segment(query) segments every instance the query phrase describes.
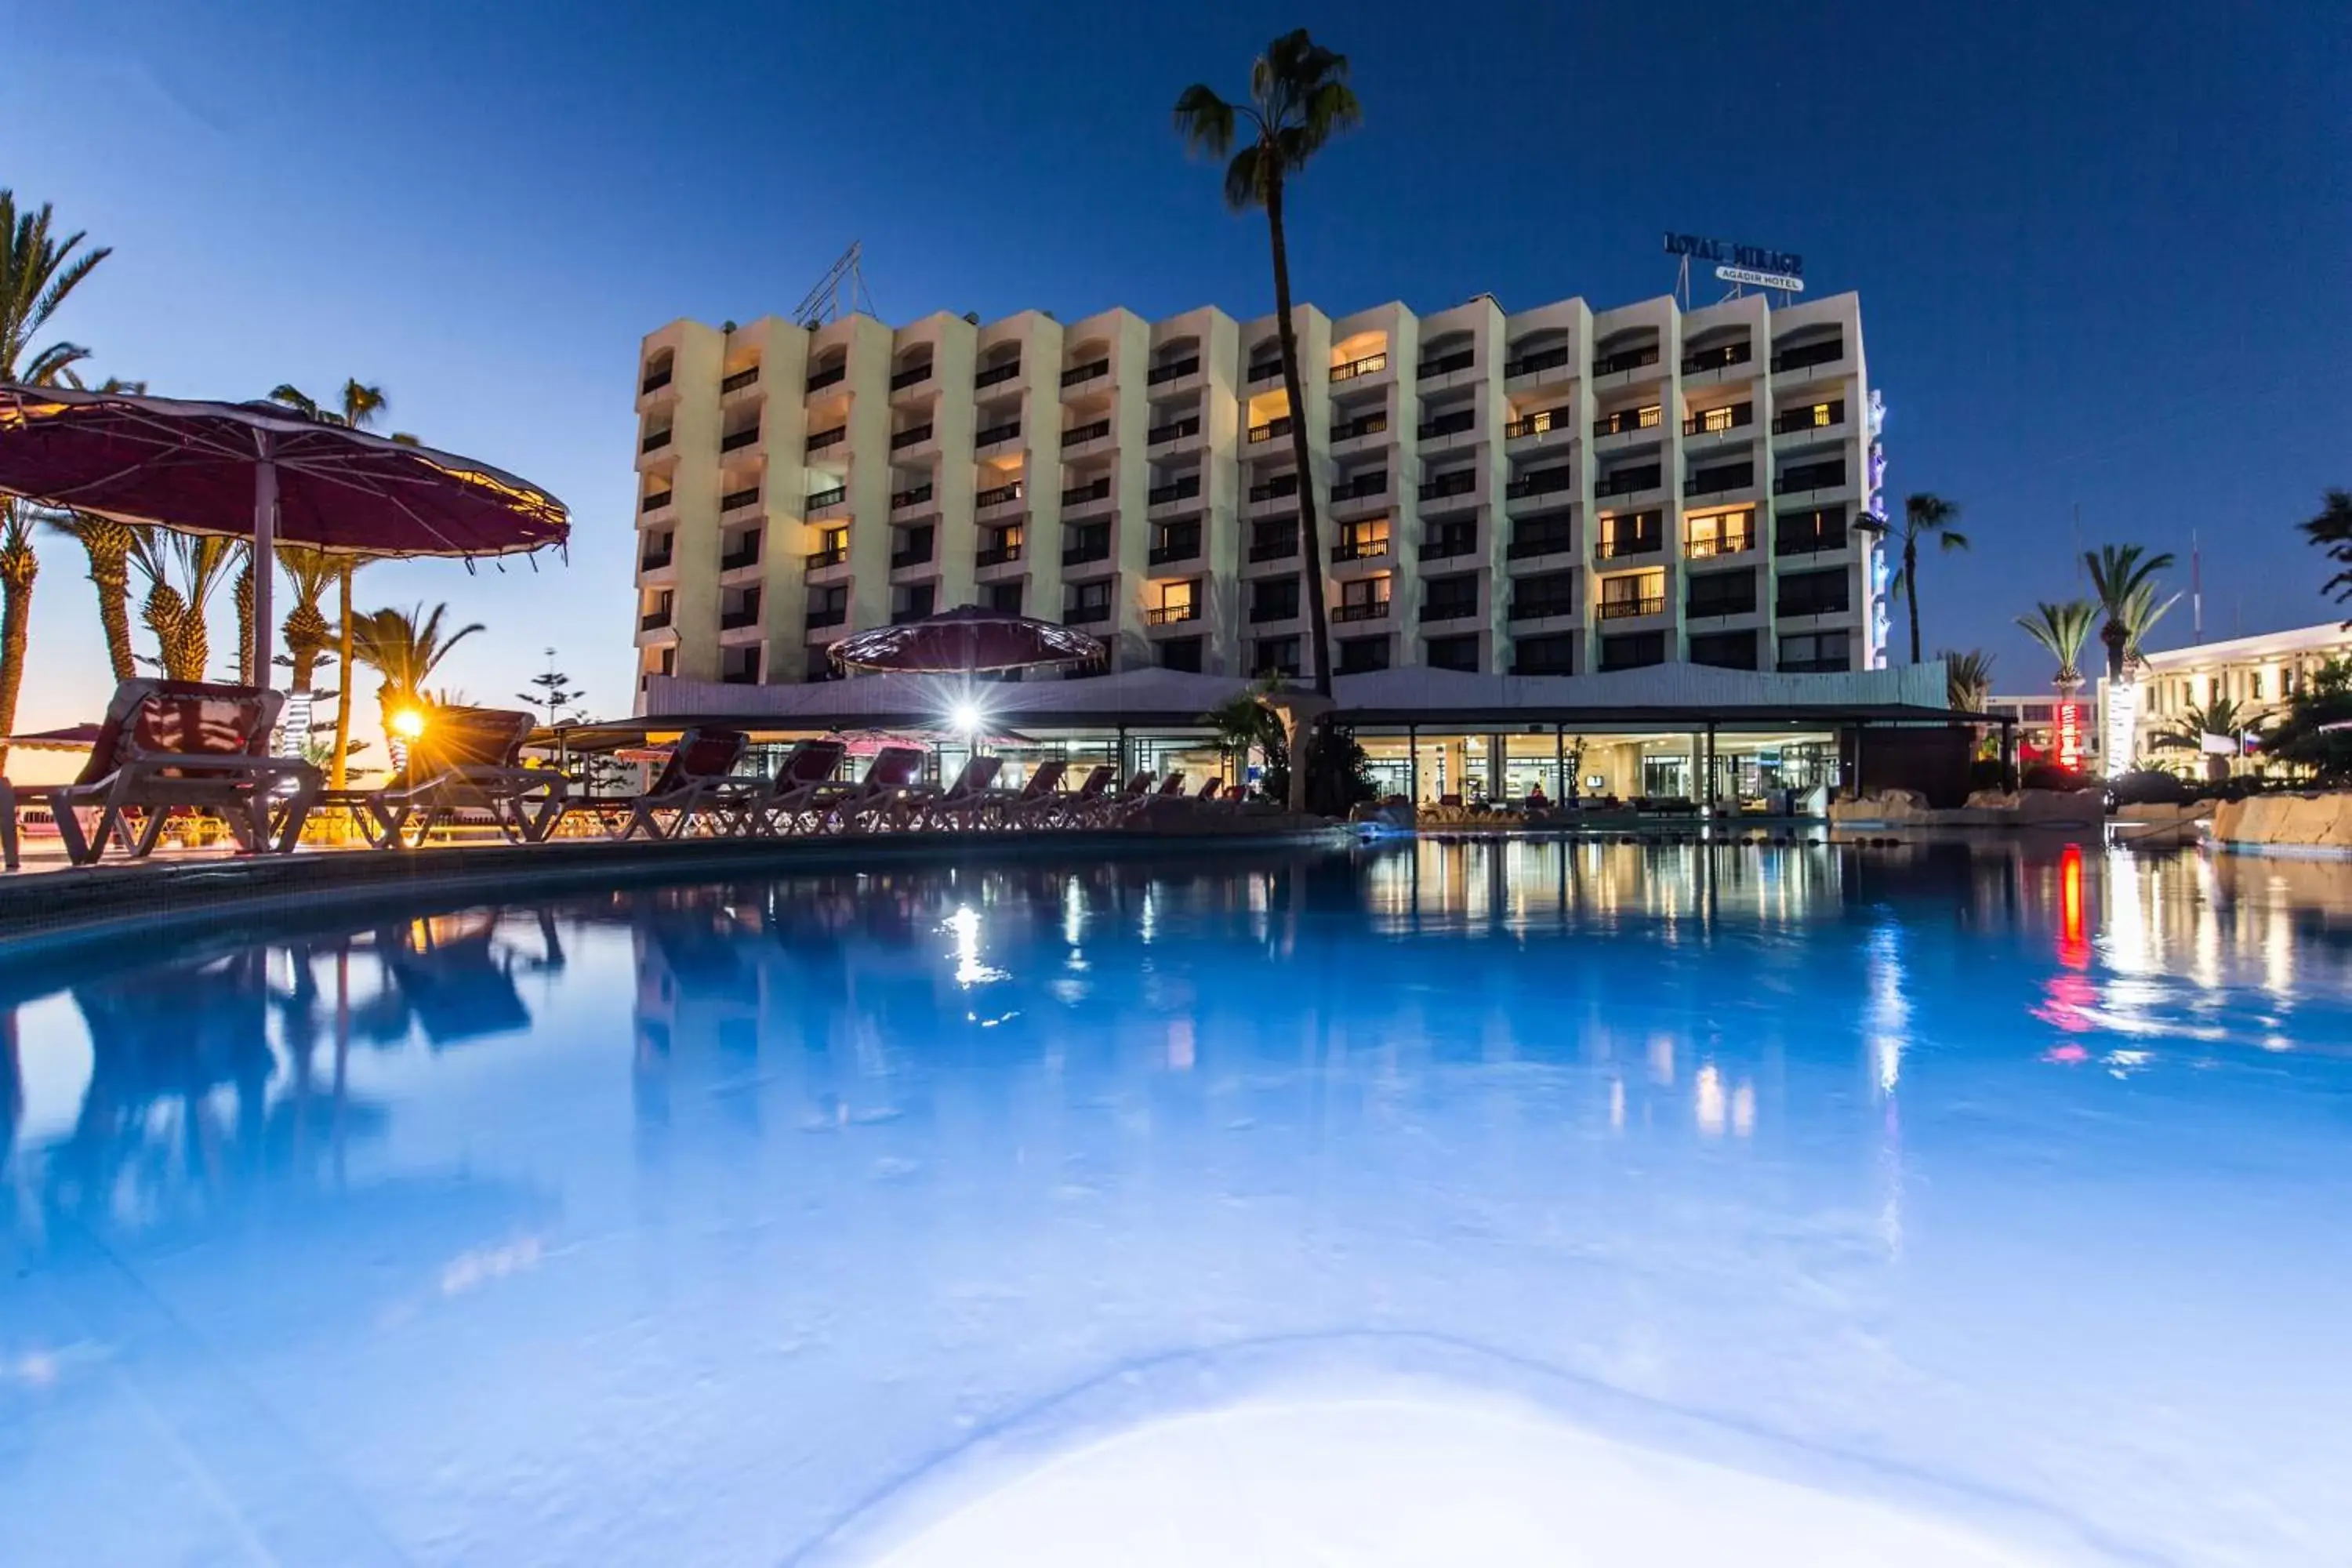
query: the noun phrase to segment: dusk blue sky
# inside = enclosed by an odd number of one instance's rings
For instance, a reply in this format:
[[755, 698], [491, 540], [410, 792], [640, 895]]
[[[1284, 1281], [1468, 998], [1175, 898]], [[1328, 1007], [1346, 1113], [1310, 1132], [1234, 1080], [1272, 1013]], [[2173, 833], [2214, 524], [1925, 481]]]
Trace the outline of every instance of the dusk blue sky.
[[[176, 394], [238, 398], [289, 380], [325, 395], [353, 374], [388, 389], [394, 426], [527, 475], [567, 500], [576, 521], [570, 563], [474, 575], [449, 563], [373, 568], [363, 604], [442, 600], [490, 629], [460, 650], [446, 679], [476, 700], [505, 700], [553, 644], [599, 713], [625, 711], [630, 685], [633, 374], [638, 338], [667, 321], [783, 314], [853, 238], [880, 315], [1049, 308], [1065, 321], [1118, 303], [1154, 317], [1212, 301], [1244, 318], [1271, 308], [1263, 222], [1223, 211], [1216, 174], [1181, 153], [1165, 106], [1195, 78], [1235, 92], [1265, 38], [1298, 22], [1350, 56], [1368, 121], [1307, 175], [1291, 212], [1300, 294], [1338, 314], [1394, 298], [1433, 310], [1487, 290], [1516, 310], [1576, 294], [1606, 308], [1669, 290], [1661, 230], [1689, 229], [1802, 252], [1814, 291], [1859, 290], [1870, 369], [1889, 406], [1890, 488], [1957, 499], [1976, 550], [1931, 561], [1923, 577], [1927, 643], [1992, 648], [2001, 689], [2038, 689], [2048, 665], [2009, 624], [2034, 600], [2074, 593], [2073, 508], [2086, 542], [2137, 540], [2181, 552], [2202, 532], [2208, 638], [2322, 620], [2322, 563], [2293, 530], [2331, 484], [2351, 484], [2352, 13], [2334, 3], [1894, 5], [787, 5], [22, 4], [0, 0], [0, 75], [11, 108], [0, 182], [116, 248], [56, 325], [99, 352], [95, 368]], [[105, 696], [104, 661], [76, 552], [47, 546], [21, 727], [94, 717]], [[2153, 642], [2188, 640], [2186, 604]]]

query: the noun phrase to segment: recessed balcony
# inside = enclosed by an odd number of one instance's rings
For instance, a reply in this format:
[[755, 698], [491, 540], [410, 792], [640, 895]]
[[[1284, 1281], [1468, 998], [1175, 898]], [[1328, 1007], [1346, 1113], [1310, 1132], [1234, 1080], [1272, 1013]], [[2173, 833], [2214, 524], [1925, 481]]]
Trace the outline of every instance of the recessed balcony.
[[814, 395], [840, 384], [845, 380], [846, 368], [845, 362], [821, 369], [808, 375], [804, 384], [804, 395]]
[[1191, 416], [1152, 427], [1147, 433], [1147, 445], [1155, 447], [1168, 445], [1200, 435], [1201, 421], [1198, 416]]
[[975, 449], [982, 449], [1001, 445], [1015, 439], [1021, 435], [1022, 424], [1015, 420], [976, 431], [973, 438]]
[[1384, 619], [1390, 615], [1391, 601], [1388, 596], [1355, 602], [1344, 602], [1330, 608], [1328, 618], [1335, 624], [1352, 624]]
[[731, 397], [736, 394], [754, 388], [760, 384], [761, 369], [757, 364], [726, 376], [720, 381], [719, 389], [722, 399]]
[[1009, 362], [982, 370], [975, 374], [973, 384], [976, 391], [1007, 383], [1021, 375], [1021, 361], [1016, 359]]
[[1109, 374], [1110, 362], [1107, 356], [1065, 370], [1060, 377], [1060, 385], [1066, 390], [1076, 387]]

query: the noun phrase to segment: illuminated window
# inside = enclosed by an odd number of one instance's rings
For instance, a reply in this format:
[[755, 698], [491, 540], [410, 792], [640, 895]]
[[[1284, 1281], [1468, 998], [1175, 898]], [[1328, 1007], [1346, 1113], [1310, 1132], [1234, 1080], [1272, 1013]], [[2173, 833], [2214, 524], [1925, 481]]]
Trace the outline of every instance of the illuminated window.
[[1663, 406], [1654, 404], [1641, 407], [1636, 412], [1634, 426], [1638, 428], [1648, 428], [1656, 426], [1660, 423]]
[[824, 530], [821, 536], [821, 548], [827, 552], [846, 552], [849, 545], [849, 530], [846, 526]]
[[1824, 402], [1812, 405], [1809, 412], [1813, 427], [1825, 427], [1835, 423], [1832, 403]]
[[1754, 546], [1752, 509], [1688, 518], [1687, 555], [1700, 559], [1748, 551]]
[[1727, 406], [1706, 410], [1700, 416], [1699, 428], [1702, 433], [1727, 431], [1733, 427], [1733, 409]]
[[1193, 606], [1195, 584], [1192, 579], [1164, 584], [1161, 588], [1160, 607], [1163, 612], [1189, 612]]

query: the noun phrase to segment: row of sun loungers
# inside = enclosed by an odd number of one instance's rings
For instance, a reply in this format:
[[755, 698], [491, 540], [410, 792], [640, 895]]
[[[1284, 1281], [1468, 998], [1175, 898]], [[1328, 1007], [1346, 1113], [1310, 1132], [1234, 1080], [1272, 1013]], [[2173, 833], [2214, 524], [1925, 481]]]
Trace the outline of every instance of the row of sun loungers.
[[[0, 857], [16, 870], [19, 806], [46, 806], [74, 864], [94, 863], [115, 842], [131, 858], [150, 854], [173, 821], [215, 813], [246, 853], [290, 852], [313, 811], [345, 811], [376, 848], [415, 847], [445, 826], [487, 824], [517, 844], [599, 833], [618, 840], [838, 835], [883, 832], [1045, 830], [1117, 826], [1154, 801], [1185, 797], [1184, 774], [1138, 773], [1120, 784], [1111, 768], [1098, 765], [1073, 785], [1061, 761], [1042, 763], [1018, 789], [997, 788], [1001, 759], [975, 755], [951, 782], [922, 781], [922, 751], [885, 745], [856, 779], [840, 778], [848, 748], [837, 740], [800, 741], [773, 776], [742, 773], [749, 737], [730, 729], [687, 730], [647, 790], [631, 796], [577, 795], [558, 772], [521, 765], [520, 752], [534, 726], [531, 714], [500, 710], [442, 710], [397, 776], [378, 790], [328, 791], [315, 766], [267, 754], [282, 695], [247, 687], [142, 679], [121, 683], [82, 775], [68, 785], [11, 787], [0, 778]], [[1231, 804], [1213, 778], [1188, 798]]]

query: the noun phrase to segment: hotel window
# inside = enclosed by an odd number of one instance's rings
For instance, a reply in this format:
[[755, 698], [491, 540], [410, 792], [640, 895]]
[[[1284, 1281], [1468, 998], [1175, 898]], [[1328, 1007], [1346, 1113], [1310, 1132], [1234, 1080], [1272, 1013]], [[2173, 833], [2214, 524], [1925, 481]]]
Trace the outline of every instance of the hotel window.
[[1342, 607], [1363, 609], [1387, 605], [1390, 597], [1391, 579], [1387, 574], [1347, 581], [1340, 584]]
[[1791, 672], [1822, 672], [1847, 669], [1850, 664], [1849, 633], [1842, 631], [1785, 636], [1780, 639], [1778, 668]]
[[1751, 670], [1757, 669], [1757, 635], [1753, 630], [1694, 636], [1689, 640], [1689, 663], [1717, 668]]
[[1737, 511], [1689, 517], [1688, 521], [1687, 554], [1696, 560], [1749, 551], [1754, 545], [1752, 509]]
[[676, 672], [677, 646], [673, 644], [663, 647], [659, 651], [658, 667], [659, 673], [665, 676], [674, 676]]
[[1341, 531], [1341, 542], [1334, 557], [1339, 560], [1376, 559], [1389, 554], [1390, 532], [1390, 519], [1382, 517], [1345, 525]]
[[1198, 637], [1168, 639], [1159, 646], [1159, 662], [1161, 668], [1189, 673], [1201, 673], [1203, 667], [1203, 639]]
[[1661, 549], [1663, 542], [1662, 513], [1654, 510], [1633, 514], [1605, 515], [1601, 520], [1600, 555], [1606, 558], [1654, 552]]
[[1252, 668], [1257, 675], [1276, 674], [1296, 679], [1301, 672], [1299, 658], [1300, 638], [1296, 636], [1257, 639]]
[[1426, 657], [1428, 665], [1433, 668], [1475, 673], [1479, 664], [1479, 639], [1475, 635], [1427, 639]]
[[1715, 433], [1727, 431], [1734, 427], [1734, 410], [1728, 405], [1704, 411], [1698, 417], [1698, 432], [1703, 433]]
[[1575, 633], [1567, 633], [1517, 639], [1514, 650], [1514, 673], [1521, 675], [1569, 675], [1574, 673], [1576, 647], [1580, 638]]
[[1339, 642], [1335, 673], [1345, 675], [1384, 669], [1390, 667], [1390, 649], [1388, 637], [1375, 637], [1345, 639]]
[[1181, 580], [1161, 584], [1159, 604], [1149, 617], [1152, 624], [1169, 624], [1191, 620], [1197, 617], [1196, 582], [1192, 580]]
[[845, 556], [849, 547], [850, 531], [846, 526], [823, 530], [820, 534], [820, 549], [824, 552]]
[[1803, 421], [1807, 426], [1817, 428], [1827, 427], [1836, 423], [1843, 413], [1842, 404], [1822, 402], [1811, 405], [1804, 411]]
[[989, 607], [995, 612], [1017, 616], [1022, 614], [1024, 582], [1017, 580], [1010, 582], [988, 584]]
[[1251, 585], [1250, 618], [1255, 623], [1291, 620], [1300, 614], [1300, 579], [1294, 576], [1254, 580]]
[[1842, 613], [1849, 608], [1849, 579], [1845, 570], [1832, 570], [1783, 574], [1779, 581], [1775, 613], [1786, 616]]
[[1662, 568], [1649, 571], [1623, 574], [1601, 579], [1601, 614], [1603, 618], [1622, 618], [1659, 613], [1664, 609], [1664, 574]]
[[1064, 619], [1066, 624], [1077, 625], [1093, 624], [1108, 618], [1111, 604], [1111, 580], [1102, 579], [1071, 585], [1066, 589]]
[[1751, 570], [1702, 573], [1689, 577], [1686, 594], [1686, 613], [1691, 618], [1698, 618], [1752, 613], [1757, 607], [1756, 573]]
[[1657, 665], [1665, 662], [1664, 633], [1657, 631], [1605, 637], [1601, 639], [1601, 668], [1603, 672]]

